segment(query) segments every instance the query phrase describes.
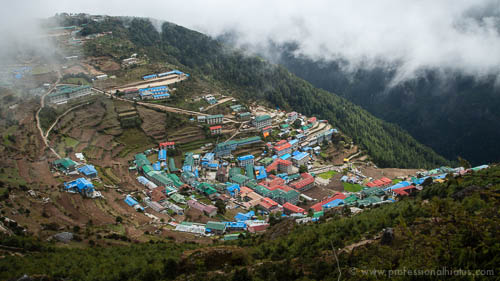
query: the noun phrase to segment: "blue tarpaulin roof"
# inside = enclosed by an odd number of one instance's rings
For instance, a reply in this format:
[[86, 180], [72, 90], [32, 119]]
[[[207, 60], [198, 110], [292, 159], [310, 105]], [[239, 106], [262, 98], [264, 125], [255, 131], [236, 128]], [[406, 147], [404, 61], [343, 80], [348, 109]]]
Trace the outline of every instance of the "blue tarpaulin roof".
[[86, 165], [84, 166], [79, 168], [78, 171], [82, 173], [87, 176], [89, 176], [93, 174], [97, 175], [97, 172], [94, 166], [92, 165]]
[[129, 195], [127, 195], [124, 201], [130, 206], [132, 207], [140, 203], [138, 203], [138, 202]]

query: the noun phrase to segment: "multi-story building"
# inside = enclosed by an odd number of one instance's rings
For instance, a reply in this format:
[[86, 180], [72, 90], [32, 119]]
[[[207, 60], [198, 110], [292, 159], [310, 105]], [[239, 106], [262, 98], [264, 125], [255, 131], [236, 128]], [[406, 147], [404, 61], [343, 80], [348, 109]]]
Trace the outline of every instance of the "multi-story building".
[[72, 99], [75, 99], [81, 97], [86, 96], [92, 93], [91, 88], [89, 85], [83, 85], [77, 87], [65, 86], [61, 87], [56, 91], [52, 93], [47, 96], [49, 104], [50, 103], [57, 104], [64, 103]]
[[288, 153], [291, 153], [291, 148], [293, 147], [289, 144], [291, 143], [286, 142], [286, 143], [276, 146], [273, 149], [276, 155], [279, 157]]
[[292, 157], [292, 163], [295, 165], [293, 166], [299, 167], [306, 164], [309, 160], [310, 159], [309, 154], [305, 152], [302, 152]]
[[217, 135], [221, 134], [221, 128], [223, 128], [219, 125], [215, 126], [213, 126], [209, 128], [209, 129], [211, 133], [211, 135]]
[[270, 126], [272, 123], [272, 118], [268, 115], [259, 115], [261, 116], [256, 116], [254, 120], [252, 121], [252, 125], [256, 127], [257, 129], [261, 129], [265, 127]]
[[237, 158], [238, 162], [240, 167], [246, 167], [248, 165], [253, 165], [254, 163], [254, 156], [252, 155], [244, 155], [246, 156], [241, 156]]
[[221, 114], [217, 114], [219, 115], [212, 115], [206, 116], [206, 123], [210, 125], [214, 124], [218, 124], [222, 123], [223, 119], [224, 116]]

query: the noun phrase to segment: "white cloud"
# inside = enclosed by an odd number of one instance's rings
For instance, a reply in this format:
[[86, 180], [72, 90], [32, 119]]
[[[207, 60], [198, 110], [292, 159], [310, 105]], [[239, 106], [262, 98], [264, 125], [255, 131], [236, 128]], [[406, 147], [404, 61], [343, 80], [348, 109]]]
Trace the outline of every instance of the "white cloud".
[[26, 14], [34, 16], [48, 16], [58, 12], [83, 12], [99, 14], [141, 16], [150, 17], [169, 21], [213, 35], [218, 35], [229, 30], [236, 31], [241, 35], [240, 42], [246, 44], [266, 44], [270, 38], [278, 43], [297, 40], [300, 44], [299, 53], [315, 59], [327, 59], [343, 58], [350, 62], [350, 67], [386, 64], [399, 64], [401, 78], [410, 77], [423, 68], [442, 68], [480, 76], [486, 74], [497, 73], [500, 65], [500, 1], [496, 0], [383, 0], [373, 1], [347, 0], [329, 1], [325, 0], [307, 1], [284, 0], [266, 1], [262, 0], [244, 1], [225, 0], [143, 1], [100, 1], [96, 0], [78, 1], [34, 1], [29, 5], [24, 1], [16, 1], [24, 4], [6, 4], [27, 10]]

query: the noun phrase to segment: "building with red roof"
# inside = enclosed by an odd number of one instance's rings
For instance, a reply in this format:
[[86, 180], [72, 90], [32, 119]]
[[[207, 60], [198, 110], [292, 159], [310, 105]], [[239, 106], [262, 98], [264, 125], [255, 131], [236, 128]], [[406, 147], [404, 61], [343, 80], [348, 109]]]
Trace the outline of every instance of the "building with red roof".
[[288, 153], [291, 153], [291, 148], [292, 148], [291, 144], [285, 141], [285, 143], [284, 144], [276, 145], [273, 149], [275, 153], [279, 157]]
[[341, 193], [338, 193], [334, 195], [334, 196], [324, 200], [311, 206], [311, 210], [312, 209], [316, 212], [322, 211], [322, 206], [337, 199], [342, 199], [343, 201], [346, 197], [347, 196]]
[[269, 173], [276, 170], [280, 173], [287, 173], [287, 174], [291, 173], [292, 169], [292, 162], [287, 160], [280, 159], [278, 158], [272, 163], [266, 167], [266, 172]]
[[368, 182], [366, 185], [366, 186], [372, 188], [370, 187], [375, 187], [376, 185], [372, 182]]
[[279, 204], [273, 200], [267, 197], [263, 197], [259, 203], [259, 206], [265, 210], [270, 213], [274, 211], [278, 210], [278, 208]]
[[163, 148], [171, 149], [175, 148], [175, 142], [164, 142], [159, 144], [160, 149]]
[[251, 225], [247, 227], [247, 230], [252, 233], [264, 231], [269, 227], [269, 224], [266, 223], [264, 224]]
[[392, 191], [394, 196], [407, 196], [413, 192], [415, 189], [416, 191], [416, 186], [412, 185], [410, 185], [408, 186], [399, 188], [391, 190]]
[[382, 181], [384, 185], [388, 185], [392, 184], [392, 180], [386, 177], [383, 177], [379, 180]]
[[288, 202], [287, 202], [283, 204], [283, 206], [285, 214], [300, 213], [302, 213], [302, 215], [305, 211], [305, 209], [299, 207]]
[[316, 117], [312, 117], [308, 119], [308, 122], [312, 124], [316, 123], [317, 122], [317, 118]]
[[221, 125], [216, 125], [218, 126], [213, 126], [209, 128], [209, 129], [211, 133], [211, 135], [216, 135], [221, 134], [222, 125], [221, 127]]
[[301, 175], [301, 179], [298, 180], [290, 184], [290, 186], [297, 190], [301, 192], [308, 190], [314, 186], [314, 184], [315, 180], [313, 176], [308, 173], [302, 173]]

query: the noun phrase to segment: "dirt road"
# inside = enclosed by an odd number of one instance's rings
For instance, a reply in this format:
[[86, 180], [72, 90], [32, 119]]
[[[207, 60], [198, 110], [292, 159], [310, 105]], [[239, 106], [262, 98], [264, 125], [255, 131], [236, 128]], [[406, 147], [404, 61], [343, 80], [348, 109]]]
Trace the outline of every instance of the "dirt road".
[[43, 130], [41, 127], [40, 118], [39, 116], [40, 112], [45, 105], [45, 100], [46, 96], [56, 89], [57, 86], [61, 79], [61, 75], [60, 71], [57, 71], [58, 75], [58, 79], [57, 80], [51, 88], [43, 95], [42, 96], [40, 102], [40, 107], [37, 111], [36, 113], [36, 117], [37, 127], [39, 131], [43, 141], [46, 147], [48, 147], [57, 158], [61, 158], [61, 157], [54, 149], [49, 146], [48, 141], [46, 135], [45, 136]]

